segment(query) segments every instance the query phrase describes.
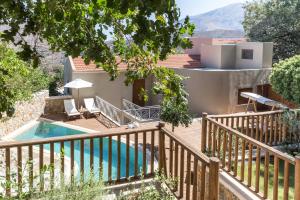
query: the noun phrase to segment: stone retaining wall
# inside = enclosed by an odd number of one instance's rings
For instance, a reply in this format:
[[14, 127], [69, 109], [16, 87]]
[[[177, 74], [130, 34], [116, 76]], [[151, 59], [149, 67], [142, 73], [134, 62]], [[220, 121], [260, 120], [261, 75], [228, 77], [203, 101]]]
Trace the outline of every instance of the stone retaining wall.
[[68, 99], [72, 99], [73, 97], [70, 95], [66, 95], [68, 96], [63, 96], [49, 97], [45, 98], [45, 106], [44, 113], [45, 115], [52, 114], [56, 114], [65, 112], [64, 105], [64, 100]]
[[5, 116], [1, 119], [0, 120], [0, 138], [5, 135], [12, 132], [17, 129], [24, 125], [30, 121], [36, 119], [42, 115], [44, 111], [45, 101], [44, 99], [49, 96], [49, 91], [47, 90], [43, 90], [43, 91], [35, 93], [31, 99], [27, 101], [21, 101], [16, 103], [15, 108], [15, 112], [13, 116], [13, 117], [8, 118], [10, 117]]

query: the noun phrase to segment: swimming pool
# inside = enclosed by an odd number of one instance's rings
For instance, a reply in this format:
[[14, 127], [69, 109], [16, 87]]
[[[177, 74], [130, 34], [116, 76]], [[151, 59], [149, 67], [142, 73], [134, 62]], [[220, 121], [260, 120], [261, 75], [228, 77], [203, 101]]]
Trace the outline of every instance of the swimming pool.
[[[67, 127], [44, 121], [41, 121], [34, 125], [30, 128], [21, 132], [20, 134], [16, 135], [13, 139], [17, 141], [23, 141], [27, 140], [48, 138], [55, 137], [71, 135], [82, 134], [84, 133], [84, 131], [71, 128]], [[103, 150], [102, 154], [103, 158], [103, 167], [102, 165], [103, 173], [103, 179], [108, 181], [108, 148], [109, 138], [103, 138]], [[84, 174], [87, 178], [90, 174], [90, 140], [86, 139], [84, 142]], [[117, 158], [118, 154], [117, 149], [117, 141], [113, 139], [112, 142], [112, 179], [117, 179]], [[99, 144], [99, 139], [94, 139], [94, 173], [95, 177], [99, 177], [99, 163], [100, 159]], [[121, 178], [126, 176], [126, 144], [121, 141], [121, 165], [120, 174]], [[130, 146], [129, 153], [129, 176], [134, 176], [134, 167], [135, 155], [134, 148]], [[74, 159], [77, 165], [80, 166], [80, 141], [74, 141]], [[70, 158], [70, 142], [64, 142], [64, 155]], [[138, 169], [141, 169], [143, 164], [143, 153], [140, 151], [138, 151]], [[60, 144], [55, 142], [54, 147], [54, 152], [60, 154]], [[50, 144], [43, 145], [45, 150], [50, 150]], [[78, 172], [77, 176], [81, 175]]]

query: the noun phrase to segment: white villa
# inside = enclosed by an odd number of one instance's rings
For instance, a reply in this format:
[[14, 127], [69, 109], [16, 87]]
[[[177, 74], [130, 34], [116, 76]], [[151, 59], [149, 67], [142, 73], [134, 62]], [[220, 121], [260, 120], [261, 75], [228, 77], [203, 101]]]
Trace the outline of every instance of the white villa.
[[[215, 114], [237, 112], [242, 110], [247, 101], [238, 95], [244, 91], [252, 91], [278, 100], [278, 96], [273, 92], [268, 84], [268, 76], [271, 70], [272, 63], [273, 43], [264, 42], [246, 42], [244, 38], [230, 39], [213, 39], [195, 37], [191, 39], [194, 48], [188, 50], [183, 54], [170, 55], [167, 60], [158, 62], [158, 64], [173, 69], [178, 73], [189, 78], [184, 82], [186, 89], [189, 94], [189, 106], [192, 113], [197, 115], [204, 111]], [[65, 83], [66, 83], [78, 78], [92, 82], [95, 87], [82, 90], [80, 98], [99, 96], [119, 108], [122, 107], [122, 99], [126, 99], [144, 107], [144, 103], [139, 99], [138, 94], [140, 88], [144, 88], [149, 91], [152, 86], [153, 78], [149, 77], [144, 80], [138, 80], [134, 84], [127, 87], [124, 84], [126, 66], [120, 65], [120, 76], [113, 82], [109, 80], [109, 76], [100, 68], [96, 68], [95, 64], [84, 65], [83, 59], [69, 57], [65, 65]], [[145, 105], [154, 105], [159, 104], [159, 97], [150, 94], [149, 100]]]

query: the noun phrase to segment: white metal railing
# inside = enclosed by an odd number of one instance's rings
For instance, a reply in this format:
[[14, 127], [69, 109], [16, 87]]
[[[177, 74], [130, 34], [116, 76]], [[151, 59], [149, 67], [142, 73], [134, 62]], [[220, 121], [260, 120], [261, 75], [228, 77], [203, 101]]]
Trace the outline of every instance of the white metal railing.
[[97, 106], [100, 109], [101, 113], [102, 114], [110, 120], [119, 126], [122, 125], [124, 121], [124, 117], [123, 112], [122, 110], [118, 108], [101, 98], [97, 96], [95, 97]]
[[137, 105], [132, 102], [127, 100], [128, 99], [122, 99], [122, 103], [124, 111], [125, 110], [130, 110], [143, 108], [141, 106]]
[[159, 120], [160, 116], [160, 106], [156, 105], [157, 106], [150, 106], [142, 107], [131, 102], [125, 99], [123, 99], [122, 102], [125, 114], [127, 114], [133, 117], [135, 120], [140, 121], [152, 121]]
[[122, 100], [124, 110], [122, 110], [116, 107], [110, 103], [103, 99], [98, 96], [95, 97], [96, 101], [96, 105], [100, 110], [102, 115], [103, 115], [114, 123], [119, 126], [123, 125], [132, 121], [145, 122], [150, 121], [154, 121], [159, 120], [160, 116], [160, 106], [152, 106], [142, 107], [135, 104], [125, 99]]
[[150, 106], [148, 107], [141, 107], [140, 109], [136, 109], [124, 110], [125, 113], [130, 115], [134, 117], [137, 121], [152, 121], [159, 120], [160, 116], [160, 106]]

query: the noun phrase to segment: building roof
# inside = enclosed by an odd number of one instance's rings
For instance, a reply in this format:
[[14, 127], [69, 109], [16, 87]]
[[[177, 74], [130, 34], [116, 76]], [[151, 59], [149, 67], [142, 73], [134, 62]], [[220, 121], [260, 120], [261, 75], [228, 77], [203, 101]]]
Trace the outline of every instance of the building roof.
[[[170, 55], [166, 60], [162, 61], [158, 61], [158, 66], [164, 66], [170, 68], [199, 68], [201, 65], [200, 59], [200, 55], [179, 54], [174, 54], [176, 55]], [[102, 67], [98, 68], [95, 66], [97, 65], [92, 62], [90, 64], [86, 65], [81, 57], [76, 57], [78, 58], [72, 58], [73, 63], [75, 71], [85, 72], [94, 71], [103, 71]], [[124, 63], [120, 63], [119, 65], [119, 69], [122, 70], [126, 70], [127, 68], [126, 64]]]

